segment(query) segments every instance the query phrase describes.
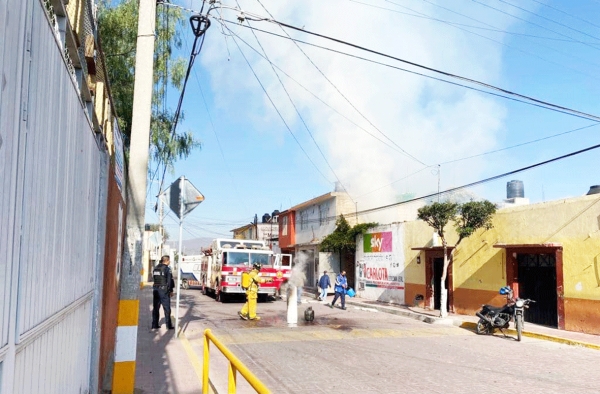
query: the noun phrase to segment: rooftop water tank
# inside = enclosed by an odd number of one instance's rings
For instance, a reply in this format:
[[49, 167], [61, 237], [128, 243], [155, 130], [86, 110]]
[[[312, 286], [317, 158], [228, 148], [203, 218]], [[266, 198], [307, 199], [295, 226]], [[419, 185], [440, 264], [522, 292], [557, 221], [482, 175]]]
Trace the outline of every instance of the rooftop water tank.
[[268, 213], [265, 213], [262, 217], [262, 223], [268, 223], [271, 217]]
[[518, 180], [510, 180], [512, 181], [507, 182], [507, 199], [516, 198], [523, 198], [524, 196], [524, 186], [522, 181]]
[[592, 186], [591, 186], [587, 194], [587, 195], [598, 194], [600, 193], [600, 185], [594, 185]]

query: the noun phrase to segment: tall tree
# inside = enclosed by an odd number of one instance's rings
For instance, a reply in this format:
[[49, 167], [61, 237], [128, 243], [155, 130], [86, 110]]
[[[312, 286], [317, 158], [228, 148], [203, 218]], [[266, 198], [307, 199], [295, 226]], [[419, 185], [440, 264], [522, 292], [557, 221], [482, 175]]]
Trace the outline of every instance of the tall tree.
[[[472, 201], [460, 204], [449, 201], [441, 202], [436, 202], [418, 209], [418, 218], [424, 221], [428, 224], [436, 231], [442, 242], [444, 263], [441, 279], [440, 296], [440, 317], [446, 317], [448, 313], [447, 308], [447, 290], [445, 284], [449, 263], [453, 258], [455, 249], [463, 239], [467, 238], [480, 228], [489, 229], [493, 228], [492, 219], [496, 211], [495, 205], [487, 200], [481, 201]], [[455, 226], [458, 235], [458, 239], [453, 248], [449, 257], [445, 228], [451, 220]]]
[[[163, 165], [172, 170], [174, 161], [191, 155], [192, 150], [201, 146], [200, 142], [194, 138], [191, 132], [173, 132], [173, 111], [168, 107], [166, 99], [169, 85], [177, 89], [182, 88], [186, 65], [186, 60], [180, 57], [173, 57], [173, 51], [181, 49], [182, 43], [177, 26], [182, 26], [184, 20], [180, 9], [160, 5], [157, 10], [156, 33], [156, 48], [154, 60], [154, 91], [152, 100], [151, 141], [151, 158], [155, 163]], [[106, 70], [126, 150], [127, 152], [130, 143], [132, 115], [138, 9], [138, 0], [124, 0], [113, 3], [109, 0], [99, 1], [98, 24], [101, 41], [106, 60]]]

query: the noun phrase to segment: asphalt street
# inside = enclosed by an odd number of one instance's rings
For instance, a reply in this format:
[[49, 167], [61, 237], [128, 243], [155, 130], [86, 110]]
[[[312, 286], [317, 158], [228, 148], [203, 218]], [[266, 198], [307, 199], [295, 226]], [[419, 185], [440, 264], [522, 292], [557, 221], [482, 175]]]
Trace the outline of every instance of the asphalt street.
[[[182, 291], [180, 316], [183, 333], [194, 354], [201, 360], [203, 348], [203, 331], [208, 328], [274, 393], [469, 393], [479, 391], [489, 393], [598, 393], [598, 351], [530, 338], [517, 342], [513, 337], [493, 336], [480, 336], [468, 330], [450, 325], [429, 324], [404, 317], [379, 312], [372, 308], [348, 306], [346, 310], [332, 309], [308, 297], [303, 297], [303, 302], [298, 308], [298, 326], [289, 327], [286, 320], [286, 301], [259, 302], [258, 313], [262, 318], [259, 322], [243, 321], [236, 315], [244, 300], [220, 303], [194, 289]], [[227, 363], [216, 349], [211, 348], [210, 377], [218, 392], [226, 392], [227, 378]], [[238, 393], [254, 392], [242, 377], [238, 377]], [[303, 312], [310, 305], [315, 312], [315, 321], [304, 322]]]

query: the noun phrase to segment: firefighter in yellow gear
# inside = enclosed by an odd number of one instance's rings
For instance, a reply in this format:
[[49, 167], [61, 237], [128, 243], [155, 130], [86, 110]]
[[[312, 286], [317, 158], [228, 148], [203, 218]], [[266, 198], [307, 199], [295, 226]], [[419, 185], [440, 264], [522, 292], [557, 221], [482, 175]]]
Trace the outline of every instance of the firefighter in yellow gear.
[[262, 267], [260, 263], [255, 263], [252, 269], [249, 274], [249, 280], [250, 282], [246, 290], [247, 301], [244, 305], [242, 309], [238, 314], [242, 319], [247, 320], [260, 320], [260, 317], [256, 316], [256, 309], [258, 294], [259, 287], [261, 283], [271, 282], [274, 280], [271, 278], [263, 278], [258, 275]]

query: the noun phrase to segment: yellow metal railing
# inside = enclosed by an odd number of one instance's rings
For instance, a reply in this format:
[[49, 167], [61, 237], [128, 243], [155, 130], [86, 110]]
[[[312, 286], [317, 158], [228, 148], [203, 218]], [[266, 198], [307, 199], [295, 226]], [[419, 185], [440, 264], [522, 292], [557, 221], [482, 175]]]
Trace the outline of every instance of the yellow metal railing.
[[203, 374], [202, 379], [202, 394], [208, 394], [209, 382], [209, 364], [210, 354], [209, 341], [212, 341], [215, 345], [228, 360], [229, 361], [228, 376], [228, 393], [236, 393], [236, 387], [237, 373], [238, 371], [256, 391], [257, 393], [264, 394], [270, 393], [270, 390], [228, 349], [213, 335], [210, 329], [206, 329], [204, 333]]

